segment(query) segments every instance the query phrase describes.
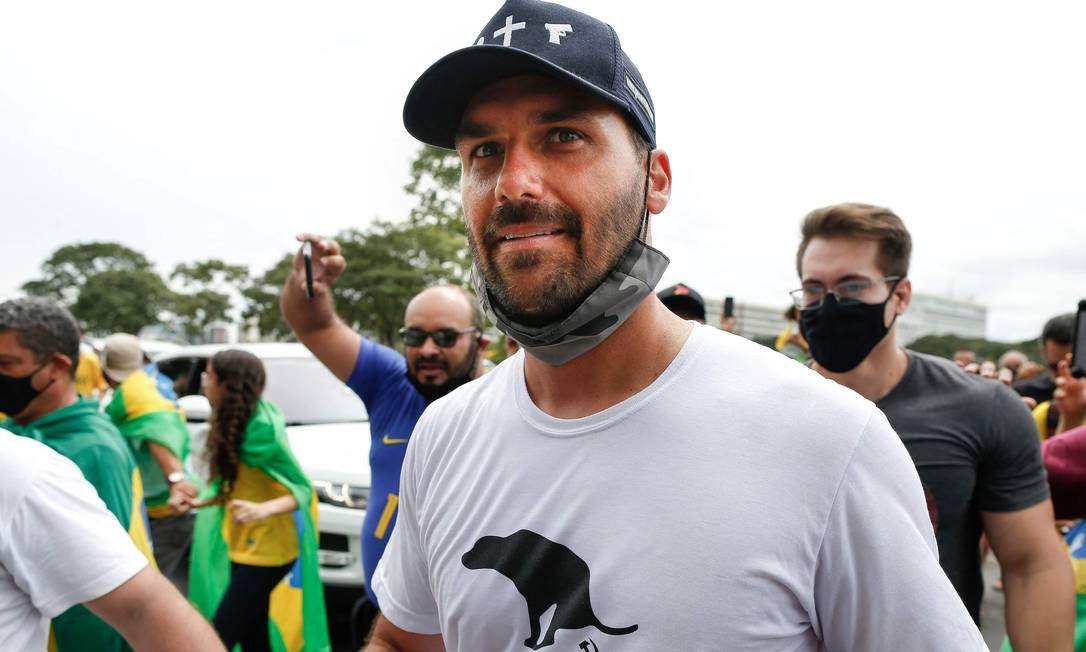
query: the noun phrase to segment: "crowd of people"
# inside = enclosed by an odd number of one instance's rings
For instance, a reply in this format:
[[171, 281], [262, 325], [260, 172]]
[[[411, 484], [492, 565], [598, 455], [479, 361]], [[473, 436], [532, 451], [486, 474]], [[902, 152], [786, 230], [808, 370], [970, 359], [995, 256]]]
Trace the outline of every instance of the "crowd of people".
[[[465, 229], [473, 260], [473, 292], [449, 284], [423, 288], [405, 308], [401, 352], [367, 338], [337, 316], [331, 290], [348, 263], [336, 241], [306, 233], [280, 297], [282, 312], [297, 338], [365, 404], [370, 420], [372, 484], [362, 535], [366, 594], [378, 614], [365, 650], [607, 650], [981, 650], [982, 560], [989, 549], [1000, 564], [1008, 650], [1086, 650], [1086, 519], [1086, 445], [1086, 383], [1070, 369], [1075, 315], [1049, 319], [1040, 337], [1040, 365], [1020, 350], [986, 361], [963, 349], [950, 361], [898, 346], [897, 320], [910, 306], [912, 238], [903, 219], [886, 207], [851, 202], [814, 209], [799, 224], [795, 290], [775, 352], [734, 335], [736, 316], [726, 309], [718, 325], [707, 325], [704, 299], [687, 284], [655, 288], [670, 260], [651, 244], [651, 223], [668, 205], [673, 187], [670, 160], [656, 142], [656, 119], [649, 89], [609, 24], [556, 3], [508, 0], [471, 41], [422, 72], [405, 101], [404, 125], [417, 140], [460, 153]], [[317, 558], [316, 496], [290, 448], [280, 408], [262, 397], [266, 376], [259, 358], [236, 349], [210, 359], [201, 380], [211, 411], [204, 478], [192, 472], [189, 430], [171, 388], [129, 333], [108, 336], [100, 358], [83, 348], [76, 320], [54, 300], [21, 297], [0, 306], [0, 648], [26, 650], [330, 650]], [[487, 373], [488, 320], [506, 337], [511, 356]]]

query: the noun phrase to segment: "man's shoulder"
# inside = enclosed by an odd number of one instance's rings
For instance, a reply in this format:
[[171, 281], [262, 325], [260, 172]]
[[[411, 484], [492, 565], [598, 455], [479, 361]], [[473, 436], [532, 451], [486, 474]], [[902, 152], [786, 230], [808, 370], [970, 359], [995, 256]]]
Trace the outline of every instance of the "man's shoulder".
[[54, 466], [58, 469], [66, 469], [69, 475], [77, 478], [81, 475], [71, 462], [46, 445], [29, 437], [21, 436], [0, 428], [0, 491], [1, 503], [7, 507], [18, 503], [28, 492], [32, 493], [31, 488], [43, 467]]
[[993, 396], [1000, 394], [999, 389], [1003, 385], [994, 380], [965, 372], [952, 361], [933, 355], [906, 350], [909, 357], [911, 385], [916, 395], [929, 395], [937, 393], [942, 396], [953, 396], [957, 401], [973, 406], [977, 403], [990, 402]]

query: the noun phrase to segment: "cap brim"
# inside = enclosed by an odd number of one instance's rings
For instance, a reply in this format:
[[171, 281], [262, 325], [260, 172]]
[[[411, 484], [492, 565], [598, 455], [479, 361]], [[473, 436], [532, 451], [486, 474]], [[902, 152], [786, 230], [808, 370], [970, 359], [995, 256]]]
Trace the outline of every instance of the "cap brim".
[[139, 369], [124, 370], [124, 371], [103, 366], [103, 373], [111, 380], [118, 383], [124, 382], [131, 374]]
[[418, 140], [440, 148], [455, 149], [455, 138], [463, 114], [472, 98], [485, 87], [504, 78], [526, 74], [537, 74], [560, 79], [589, 92], [615, 105], [629, 114], [630, 108], [625, 100], [535, 55], [515, 48], [498, 45], [478, 45], [461, 49], [447, 55], [432, 65], [418, 78], [408, 94], [403, 111], [403, 119], [407, 131]]

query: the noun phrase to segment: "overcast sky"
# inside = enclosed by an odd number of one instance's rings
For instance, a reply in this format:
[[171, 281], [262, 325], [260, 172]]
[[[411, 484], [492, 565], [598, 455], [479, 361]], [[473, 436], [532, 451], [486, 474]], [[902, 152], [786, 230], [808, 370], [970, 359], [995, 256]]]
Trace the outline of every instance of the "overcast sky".
[[[654, 224], [655, 244], [673, 259], [663, 285], [682, 280], [705, 295], [784, 306], [797, 283], [793, 262], [800, 218], [815, 207], [850, 200], [888, 205], [901, 215], [914, 236], [913, 290], [970, 299], [989, 306], [989, 337], [1008, 340], [1036, 336], [1047, 316], [1071, 310], [1086, 293], [1086, 43], [1086, 4], [1079, 2], [731, 2], [725, 3], [580, 0], [571, 5], [613, 23], [654, 97], [660, 146], [670, 153], [674, 178], [673, 202]], [[165, 273], [181, 262], [217, 257], [262, 271], [292, 247], [292, 235], [302, 229], [327, 233], [405, 215], [411, 202], [401, 191], [418, 144], [401, 127], [402, 99], [418, 74], [445, 53], [470, 43], [500, 2], [209, 2], [57, 3], [38, 0], [0, 4], [0, 209], [6, 253], [0, 280], [0, 298], [15, 296], [53, 250], [74, 242], [119, 241], [146, 254]]]

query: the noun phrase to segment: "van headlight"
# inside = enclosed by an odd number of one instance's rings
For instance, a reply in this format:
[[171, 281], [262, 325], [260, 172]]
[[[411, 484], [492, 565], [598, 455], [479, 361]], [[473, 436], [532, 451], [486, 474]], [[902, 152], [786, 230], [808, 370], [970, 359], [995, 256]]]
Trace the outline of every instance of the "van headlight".
[[311, 482], [319, 502], [335, 506], [363, 510], [367, 508], [370, 487], [337, 482], [321, 481]]

